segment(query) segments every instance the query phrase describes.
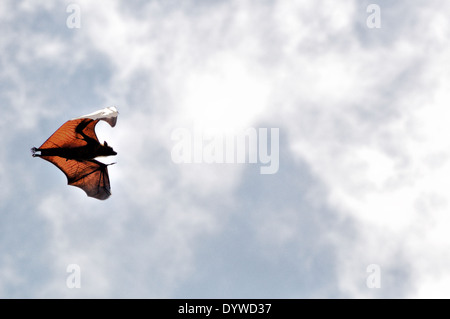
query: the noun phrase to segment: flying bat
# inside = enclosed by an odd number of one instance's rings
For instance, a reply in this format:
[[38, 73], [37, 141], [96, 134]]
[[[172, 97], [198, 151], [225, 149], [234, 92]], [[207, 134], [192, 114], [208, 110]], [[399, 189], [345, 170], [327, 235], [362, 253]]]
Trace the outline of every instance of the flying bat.
[[96, 136], [95, 129], [96, 124], [101, 120], [106, 121], [112, 128], [116, 125], [118, 114], [116, 107], [109, 107], [98, 111], [67, 121], [57, 130], [38, 148], [34, 147], [31, 149], [33, 157], [39, 157], [50, 162], [59, 168], [66, 176], [68, 181], [68, 185], [79, 187], [86, 192], [87, 196], [102, 200], [107, 199], [111, 194], [110, 183], [107, 166], [113, 164], [105, 164], [94, 159], [100, 156], [109, 156], [118, 154], [107, 143], [101, 144]]

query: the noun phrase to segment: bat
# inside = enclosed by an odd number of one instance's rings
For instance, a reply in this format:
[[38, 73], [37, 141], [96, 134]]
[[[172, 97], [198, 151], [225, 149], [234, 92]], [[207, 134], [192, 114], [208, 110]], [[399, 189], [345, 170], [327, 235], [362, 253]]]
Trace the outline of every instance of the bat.
[[66, 176], [68, 181], [68, 185], [79, 187], [86, 192], [87, 196], [102, 200], [107, 199], [111, 194], [110, 183], [107, 166], [114, 164], [105, 164], [94, 159], [100, 156], [113, 156], [118, 154], [107, 143], [101, 144], [96, 136], [95, 129], [96, 124], [101, 120], [106, 121], [112, 128], [116, 125], [118, 114], [116, 107], [109, 107], [98, 111], [67, 121], [57, 130], [38, 148], [34, 147], [31, 149], [33, 157], [39, 157], [57, 166]]

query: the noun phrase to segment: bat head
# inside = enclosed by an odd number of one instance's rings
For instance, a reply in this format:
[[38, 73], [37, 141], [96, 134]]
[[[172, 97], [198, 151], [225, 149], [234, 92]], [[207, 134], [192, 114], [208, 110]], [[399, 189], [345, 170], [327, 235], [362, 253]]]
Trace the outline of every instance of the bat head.
[[106, 156], [117, 155], [117, 152], [114, 151], [112, 147], [108, 146], [107, 142], [105, 141], [101, 148], [101, 152], [100, 156]]

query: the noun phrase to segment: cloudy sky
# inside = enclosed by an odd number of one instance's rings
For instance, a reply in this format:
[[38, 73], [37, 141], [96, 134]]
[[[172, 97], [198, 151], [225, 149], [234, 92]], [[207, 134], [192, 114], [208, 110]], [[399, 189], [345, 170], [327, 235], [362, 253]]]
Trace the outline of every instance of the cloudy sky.
[[[450, 43], [449, 2], [441, 0], [389, 1], [232, 0], [140, 1], [8, 1], [0, 1], [0, 136], [0, 298], [389, 298], [450, 297]], [[30, 147], [41, 145], [64, 121], [114, 105], [120, 114], [115, 128], [99, 123], [96, 133], [119, 153], [102, 161], [118, 163], [109, 167], [112, 195], [106, 202], [90, 198], [81, 190], [67, 185], [66, 177], [52, 164], [31, 156]], [[278, 129], [279, 138], [270, 149], [278, 149], [279, 169], [273, 174], [261, 174], [262, 162], [180, 163], [171, 156], [178, 142], [173, 132], [200, 133], [201, 147], [213, 145], [214, 136], [232, 136], [245, 129], [260, 133], [260, 128]], [[67, 286], [69, 264], [79, 266], [80, 289]], [[369, 4], [378, 4], [380, 28], [370, 28], [376, 17]]]

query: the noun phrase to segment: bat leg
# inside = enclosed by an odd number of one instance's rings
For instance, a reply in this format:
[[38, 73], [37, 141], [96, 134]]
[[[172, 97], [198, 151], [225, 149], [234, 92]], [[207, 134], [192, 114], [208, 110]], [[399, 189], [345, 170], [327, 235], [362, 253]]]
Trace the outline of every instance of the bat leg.
[[32, 155], [33, 157], [40, 156], [41, 156], [41, 154], [37, 154], [35, 153], [39, 150], [35, 147], [34, 147], [32, 148], [31, 149]]

